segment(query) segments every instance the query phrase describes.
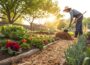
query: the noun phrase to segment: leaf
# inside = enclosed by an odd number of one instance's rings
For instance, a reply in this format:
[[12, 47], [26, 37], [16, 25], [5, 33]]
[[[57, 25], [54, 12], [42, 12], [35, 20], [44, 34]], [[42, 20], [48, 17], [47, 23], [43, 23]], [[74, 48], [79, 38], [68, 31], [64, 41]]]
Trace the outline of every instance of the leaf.
[[[85, 57], [85, 58], [82, 65], [89, 65], [90, 63], [90, 57]], [[88, 62], [89, 62], [89, 63], [88, 64]]]

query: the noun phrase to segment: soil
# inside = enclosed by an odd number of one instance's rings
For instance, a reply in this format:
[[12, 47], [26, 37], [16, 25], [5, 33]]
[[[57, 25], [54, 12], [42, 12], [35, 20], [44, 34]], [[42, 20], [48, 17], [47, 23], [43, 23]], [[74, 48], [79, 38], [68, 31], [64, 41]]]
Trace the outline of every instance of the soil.
[[32, 56], [21, 59], [21, 62], [12, 64], [13, 65], [66, 65], [64, 64], [65, 62], [64, 52], [68, 47], [68, 45], [72, 43], [72, 41], [60, 40], [60, 41], [54, 44], [49, 46], [49, 47], [46, 48], [41, 51], [37, 52], [37, 53], [32, 55]]
[[10, 56], [4, 53], [0, 52], [0, 61], [4, 59], [11, 57]]
[[[8, 53], [0, 52], [0, 61], [11, 57], [13, 56], [6, 54]], [[27, 50], [22, 50], [23, 52], [21, 53], [24, 53], [32, 49], [25, 49]]]
[[59, 38], [65, 40], [73, 40], [73, 38], [66, 32], [57, 32], [55, 36], [57, 38]]

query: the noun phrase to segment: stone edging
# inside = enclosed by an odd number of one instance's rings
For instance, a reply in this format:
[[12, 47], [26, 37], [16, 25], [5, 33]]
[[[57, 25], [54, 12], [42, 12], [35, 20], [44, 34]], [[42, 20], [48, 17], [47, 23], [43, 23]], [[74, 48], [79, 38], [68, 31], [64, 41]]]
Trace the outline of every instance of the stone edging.
[[[16, 56], [11, 57], [0, 61], [0, 65], [11, 65], [11, 63], [16, 62], [23, 58], [31, 55], [41, 50], [37, 49], [33, 49], [29, 51], [18, 55]], [[55, 42], [50, 43], [43, 47], [45, 48], [59, 41], [55, 41]]]

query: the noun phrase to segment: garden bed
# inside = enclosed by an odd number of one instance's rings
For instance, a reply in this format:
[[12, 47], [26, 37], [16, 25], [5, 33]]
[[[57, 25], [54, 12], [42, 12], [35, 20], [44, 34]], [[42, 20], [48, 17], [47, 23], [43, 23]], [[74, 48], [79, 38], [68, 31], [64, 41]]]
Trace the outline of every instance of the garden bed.
[[49, 43], [54, 42], [54, 38], [50, 35], [35, 34], [28, 32], [30, 31], [24, 28], [19, 26], [10, 25], [7, 25], [0, 27], [0, 58], [1, 56], [0, 61], [7, 58], [11, 57], [15, 57], [13, 56], [17, 57], [20, 53], [21, 55], [25, 52], [28, 52], [29, 51], [37, 48], [41, 50], [42, 50], [44, 46], [48, 45]]
[[4, 53], [0, 52], [0, 61], [9, 57], [11, 57], [9, 55], [5, 55]]
[[[31, 49], [33, 50], [28, 50], [18, 55], [14, 56], [10, 56], [5, 54], [6, 55], [2, 55], [1, 53], [0, 58], [0, 65], [9, 65], [14, 62], [14, 63], [20, 61], [20, 59], [25, 58], [23, 57], [28, 57], [33, 54], [41, 50], [39, 49]], [[44, 46], [44, 48], [48, 47], [48, 46], [53, 44], [59, 41], [55, 41], [55, 42], [50, 43]], [[2, 58], [1, 59], [1, 57], [2, 57]]]

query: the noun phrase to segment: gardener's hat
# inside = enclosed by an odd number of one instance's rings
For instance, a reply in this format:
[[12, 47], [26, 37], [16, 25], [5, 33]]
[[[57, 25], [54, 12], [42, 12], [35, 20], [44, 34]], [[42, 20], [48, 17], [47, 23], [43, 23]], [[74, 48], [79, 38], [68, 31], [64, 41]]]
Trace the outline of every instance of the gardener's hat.
[[70, 7], [66, 6], [63, 11], [65, 11], [71, 9]]

